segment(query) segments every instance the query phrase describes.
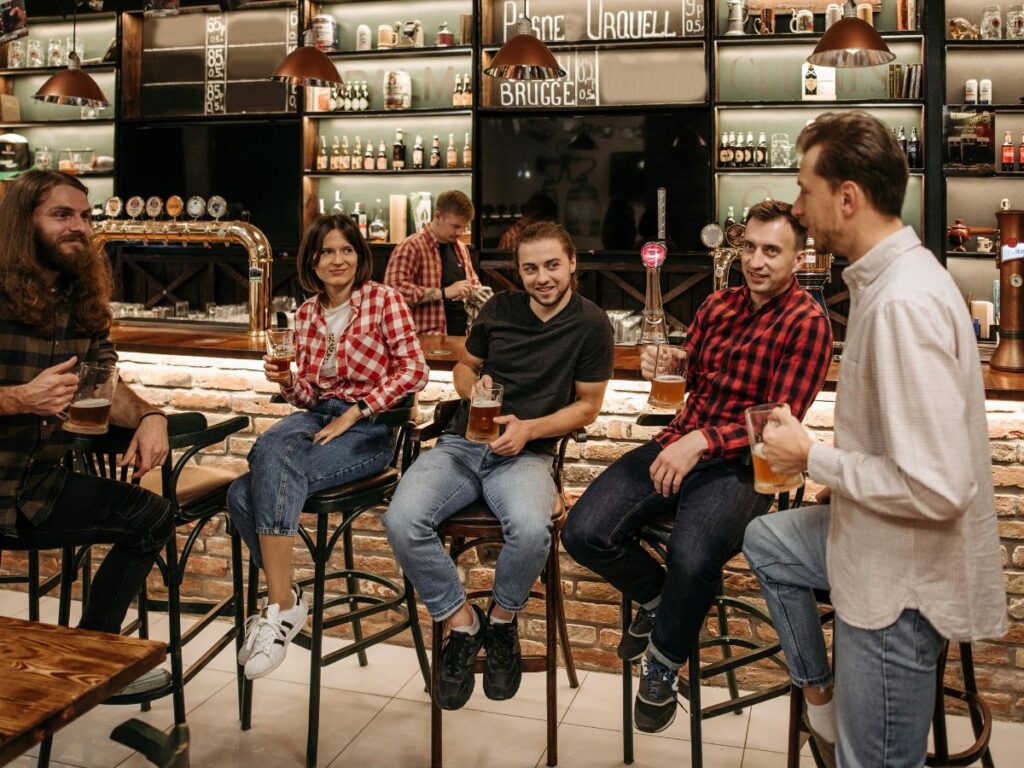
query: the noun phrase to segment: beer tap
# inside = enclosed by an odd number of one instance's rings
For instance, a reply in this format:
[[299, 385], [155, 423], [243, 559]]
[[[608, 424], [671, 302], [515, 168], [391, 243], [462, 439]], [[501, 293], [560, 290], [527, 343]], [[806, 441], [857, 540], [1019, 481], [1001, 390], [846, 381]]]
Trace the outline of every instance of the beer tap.
[[[708, 248], [713, 259], [713, 286], [715, 291], [727, 289], [730, 268], [733, 261], [739, 254], [739, 249], [742, 245], [745, 225], [737, 223], [731, 225], [725, 233], [717, 222], [712, 222], [703, 227], [700, 234], [701, 242]], [[729, 247], [721, 247], [723, 242], [727, 242]]]
[[664, 262], [667, 254], [666, 239], [666, 188], [660, 187], [657, 192], [657, 206], [658, 240], [646, 243], [641, 249], [641, 258], [646, 270], [646, 291], [641, 338], [641, 344], [661, 344], [667, 341], [664, 312], [660, 282], [660, 267]]

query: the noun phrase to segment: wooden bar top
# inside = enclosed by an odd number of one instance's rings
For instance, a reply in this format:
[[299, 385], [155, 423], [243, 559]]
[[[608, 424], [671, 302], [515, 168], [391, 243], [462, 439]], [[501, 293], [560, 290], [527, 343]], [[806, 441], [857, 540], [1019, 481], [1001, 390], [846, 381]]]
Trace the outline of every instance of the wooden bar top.
[[51, 625], [0, 616], [0, 765], [6, 764], [62, 727], [112, 696], [137, 677], [159, 665], [166, 656], [166, 643]]
[[[198, 328], [177, 328], [167, 325], [155, 325], [115, 323], [110, 335], [119, 350], [129, 352], [257, 360], [264, 354], [263, 344], [250, 338], [243, 332], [206, 327]], [[464, 344], [464, 337], [443, 337], [421, 335], [420, 339], [429, 365], [436, 370], [451, 370], [461, 354]], [[1024, 401], [1024, 374], [991, 371], [987, 363], [981, 363], [987, 399]], [[615, 346], [615, 379], [639, 380], [640, 346]], [[834, 360], [830, 366], [824, 391], [834, 391], [838, 379], [840, 362]]]

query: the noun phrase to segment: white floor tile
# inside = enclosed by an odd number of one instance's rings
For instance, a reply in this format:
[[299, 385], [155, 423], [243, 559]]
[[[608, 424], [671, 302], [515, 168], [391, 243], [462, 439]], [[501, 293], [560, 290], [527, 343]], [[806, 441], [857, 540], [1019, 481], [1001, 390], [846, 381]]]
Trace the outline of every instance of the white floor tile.
[[[785, 768], [787, 764], [787, 755], [782, 753], [758, 750], [748, 748], [744, 751], [743, 756], [742, 768]], [[801, 755], [800, 762], [801, 768], [815, 768], [814, 758], [810, 755]]]
[[[558, 768], [619, 768], [623, 767], [620, 734], [611, 731], [568, 724], [559, 727]], [[645, 768], [681, 768], [690, 764], [690, 743], [682, 740], [660, 738], [650, 735], [638, 734], [635, 741], [635, 765]], [[703, 751], [703, 765], [707, 768], [741, 768], [743, 748], [709, 744], [705, 744]], [[537, 764], [538, 768], [546, 765], [546, 754]]]
[[[750, 708], [750, 722], [747, 733], [746, 748], [771, 752], [785, 752], [788, 744], [789, 710], [789, 695], [758, 704]], [[805, 745], [801, 752], [805, 755], [810, 755], [810, 748]]]
[[[509, 717], [467, 709], [444, 714], [444, 764], [446, 768], [522, 768], [535, 765], [545, 750], [546, 730], [544, 722], [527, 718]], [[394, 698], [333, 762], [330, 768], [424, 768], [430, 761], [430, 710], [428, 704]]]
[[28, 597], [26, 592], [19, 592], [12, 589], [2, 589], [0, 592], [0, 616], [27, 618], [28, 610]]
[[[36, 757], [28, 755], [23, 755], [16, 758], [11, 762], [6, 764], [8, 768], [37, 768], [38, 762]], [[70, 764], [56, 762], [52, 760], [48, 763], [50, 768], [81, 768], [78, 766], [73, 766]]]

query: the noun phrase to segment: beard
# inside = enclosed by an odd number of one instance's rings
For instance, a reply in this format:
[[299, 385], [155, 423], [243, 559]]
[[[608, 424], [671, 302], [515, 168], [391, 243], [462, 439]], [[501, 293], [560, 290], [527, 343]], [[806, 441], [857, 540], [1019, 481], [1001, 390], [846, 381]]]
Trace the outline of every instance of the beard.
[[51, 240], [45, 240], [37, 236], [37, 255], [41, 263], [63, 274], [72, 275], [79, 275], [87, 269], [93, 257], [93, 253], [89, 239], [81, 235], [64, 235]]
[[553, 292], [550, 296], [545, 297], [533, 290], [528, 292], [532, 300], [537, 302], [540, 306], [555, 306], [562, 300], [570, 289], [570, 285], [568, 283], [562, 290]]

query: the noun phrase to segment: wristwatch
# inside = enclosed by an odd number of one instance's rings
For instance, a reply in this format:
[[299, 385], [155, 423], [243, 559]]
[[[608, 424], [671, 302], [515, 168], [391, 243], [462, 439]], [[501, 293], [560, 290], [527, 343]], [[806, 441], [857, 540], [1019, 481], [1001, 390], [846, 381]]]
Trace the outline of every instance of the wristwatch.
[[355, 405], [358, 409], [363, 418], [369, 418], [373, 416], [374, 412], [363, 399], [360, 399], [355, 402]]

